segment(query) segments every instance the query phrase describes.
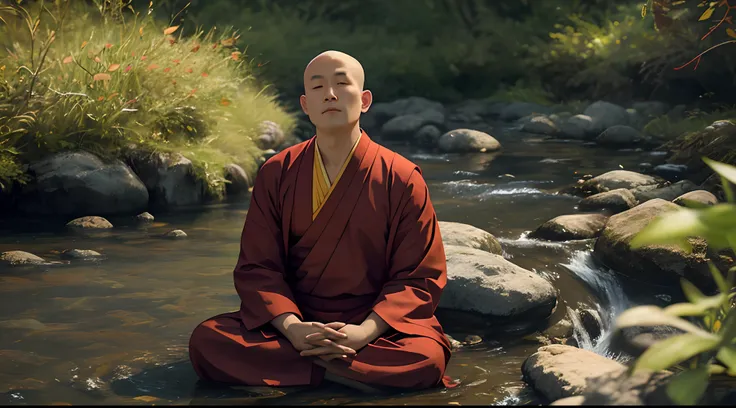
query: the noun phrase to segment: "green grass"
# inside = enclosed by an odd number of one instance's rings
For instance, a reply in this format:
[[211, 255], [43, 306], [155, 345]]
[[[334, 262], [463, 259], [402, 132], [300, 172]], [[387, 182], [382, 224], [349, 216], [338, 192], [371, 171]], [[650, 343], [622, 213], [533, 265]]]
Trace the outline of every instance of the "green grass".
[[719, 120], [730, 120], [736, 124], [736, 108], [725, 108], [711, 112], [703, 112], [695, 109], [685, 113], [685, 117], [677, 119], [673, 119], [666, 115], [655, 118], [646, 124], [643, 130], [648, 135], [653, 136], [663, 141], [668, 141], [673, 140], [685, 135], [692, 134], [702, 131], [706, 127]]
[[[74, 1], [65, 16], [63, 9], [52, 9], [41, 14], [39, 29], [32, 35], [18, 15], [14, 16], [6, 10], [3, 16], [6, 23], [0, 25], [0, 102], [0, 150], [0, 182], [24, 181], [17, 171], [20, 165], [62, 150], [83, 149], [107, 158], [120, 157], [131, 144], [147, 151], [178, 151], [195, 163], [196, 174], [206, 180], [212, 194], [216, 196], [223, 192], [223, 165], [236, 162], [252, 175], [257, 167], [256, 158], [262, 153], [254, 142], [261, 120], [277, 122], [288, 135], [296, 121], [252, 76], [253, 67], [246, 54], [231, 43], [239, 34], [227, 31], [195, 29], [193, 36], [181, 37], [182, 29], [169, 28], [170, 35], [165, 34], [166, 23], [128, 13], [125, 20], [116, 22]], [[56, 30], [55, 38], [42, 58], [49, 30]], [[28, 10], [32, 23], [39, 14], [37, 8]], [[26, 98], [32, 80], [34, 84], [32, 97]], [[34, 54], [28, 45], [34, 42]], [[146, 16], [147, 10], [142, 10], [139, 15]], [[43, 59], [42, 70], [36, 70]]]

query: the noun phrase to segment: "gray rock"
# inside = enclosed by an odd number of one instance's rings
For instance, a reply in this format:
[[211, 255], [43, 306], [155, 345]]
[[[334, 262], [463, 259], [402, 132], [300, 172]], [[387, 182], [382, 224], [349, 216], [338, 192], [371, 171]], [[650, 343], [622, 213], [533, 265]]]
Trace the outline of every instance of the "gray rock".
[[590, 309], [583, 309], [578, 311], [578, 317], [583, 328], [587, 333], [591, 339], [596, 339], [601, 335], [602, 331], [602, 320], [600, 314], [596, 310]]
[[283, 131], [278, 124], [272, 121], [266, 120], [259, 123], [258, 131], [259, 133], [256, 139], [256, 143], [260, 149], [264, 149], [275, 148], [281, 145], [285, 139]]
[[61, 252], [60, 256], [62, 259], [73, 260], [92, 260], [104, 258], [104, 256], [98, 252], [92, 250], [74, 249], [69, 249]]
[[629, 115], [624, 107], [603, 101], [597, 101], [588, 106], [584, 111], [583, 114], [592, 118], [593, 126], [593, 132], [598, 134], [613, 126], [620, 125], [628, 125], [629, 121]]
[[602, 210], [608, 210], [615, 213], [622, 212], [634, 207], [638, 204], [637, 200], [630, 190], [623, 188], [617, 189], [596, 194], [585, 198], [578, 203], [578, 208], [585, 211]]
[[188, 235], [183, 231], [179, 229], [169, 231], [163, 235], [166, 238], [176, 239], [181, 238], [186, 238]]
[[622, 351], [635, 358], [639, 356], [652, 345], [662, 340], [685, 333], [684, 331], [668, 326], [635, 326], [633, 327], [626, 327], [615, 331], [611, 339], [611, 347]]
[[711, 131], [732, 127], [736, 127], [736, 124], [732, 123], [734, 122], [730, 120], [717, 120], [710, 125], [705, 128], [705, 130], [709, 130]]
[[683, 180], [664, 187], [656, 188], [653, 186], [642, 186], [630, 190], [639, 203], [642, 203], [655, 198], [659, 198], [664, 200], [671, 201], [680, 196], [688, 192], [698, 190], [700, 187], [688, 180]]
[[442, 134], [442, 132], [437, 126], [433, 125], [424, 125], [418, 130], [414, 136], [414, 139], [417, 145], [421, 146], [430, 147], [434, 147], [437, 145], [438, 141]]
[[581, 140], [587, 139], [595, 133], [593, 120], [590, 116], [578, 114], [571, 117], [562, 123], [560, 127], [560, 133], [564, 136], [574, 139]]
[[530, 238], [550, 240], [551, 241], [561, 241], [596, 238], [605, 227], [608, 217], [602, 214], [573, 214], [571, 215], [564, 215], [556, 217], [546, 222], [529, 234]]
[[135, 216], [136, 220], [140, 222], [146, 223], [153, 222], [155, 217], [148, 212], [144, 212]]
[[544, 330], [543, 334], [548, 336], [552, 338], [567, 338], [573, 335], [574, 327], [571, 321], [567, 319], [562, 319], [556, 323], [545, 330]]
[[113, 225], [106, 219], [102, 217], [98, 216], [83, 216], [70, 221], [65, 225], [69, 228], [76, 229], [108, 229], [113, 228]]
[[705, 190], [694, 190], [686, 193], [674, 199], [673, 202], [678, 205], [683, 206], [689, 206], [690, 202], [697, 203], [706, 206], [711, 206], [717, 204], [718, 200], [716, 196], [710, 192]]
[[683, 104], [679, 104], [675, 106], [668, 112], [667, 111], [667, 116], [672, 120], [678, 120], [684, 118], [687, 111], [687, 106]]
[[607, 373], [617, 373], [625, 371], [626, 367], [619, 363], [589, 351], [565, 345], [551, 345], [541, 347], [523, 362], [522, 369], [524, 380], [547, 399], [553, 401], [563, 398], [580, 395], [587, 389], [586, 384], [587, 379]]
[[148, 203], [149, 196], [143, 183], [125, 164], [119, 161], [107, 164], [89, 152], [81, 152], [60, 153], [30, 165], [28, 170], [36, 176], [31, 182], [22, 188], [18, 204], [20, 211], [31, 214], [76, 216], [86, 213], [108, 214], [133, 213], [144, 209]]
[[434, 125], [440, 127], [444, 125], [444, 113], [436, 111], [423, 111], [425, 112], [415, 113], [397, 116], [387, 121], [383, 126], [381, 131], [381, 135], [388, 140], [411, 140], [420, 129], [426, 125]]
[[652, 171], [655, 175], [659, 176], [666, 180], [671, 181], [677, 181], [682, 179], [686, 177], [688, 168], [687, 165], [667, 164], [662, 164], [654, 167]]
[[616, 125], [608, 128], [595, 139], [598, 144], [606, 146], [628, 146], [642, 142], [644, 139], [643, 135], [633, 128], [626, 125]]
[[548, 135], [555, 135], [559, 133], [557, 126], [551, 119], [545, 116], [536, 116], [529, 118], [527, 122], [521, 127], [521, 131], [529, 133]]
[[591, 179], [587, 180], [582, 184], [581, 189], [588, 194], [594, 194], [622, 188], [631, 189], [643, 186], [655, 186], [660, 184], [662, 180], [651, 176], [626, 170], [613, 170], [600, 175]]
[[668, 104], [664, 102], [658, 101], [642, 101], [640, 102], [636, 102], [632, 104], [632, 108], [645, 118], [652, 119], [666, 114], [670, 108]]
[[495, 237], [491, 233], [471, 225], [461, 223], [445, 221], [439, 221], [440, 231], [444, 245], [452, 245], [461, 246], [478, 249], [499, 255], [503, 255], [502, 247]]
[[225, 178], [228, 182], [226, 186], [226, 194], [229, 196], [236, 196], [246, 194], [249, 192], [250, 184], [249, 178], [243, 168], [236, 164], [232, 163], [225, 166], [224, 170]]
[[501, 256], [477, 249], [453, 245], [446, 245], [445, 250], [447, 258], [448, 280], [440, 301], [439, 307], [483, 314], [488, 316], [509, 318], [520, 315], [533, 315], [544, 318], [550, 315], [556, 304], [557, 293], [553, 285], [537, 274], [522, 268], [506, 260]]
[[[668, 396], [666, 389], [672, 373], [668, 371], [652, 372], [642, 371], [630, 376], [626, 371], [612, 370], [601, 374], [592, 376], [586, 381], [583, 392], [576, 396], [577, 400], [571, 401], [579, 405], [614, 406], [677, 406]], [[552, 405], [564, 405], [565, 401], [559, 400]]]
[[0, 262], [4, 263], [4, 264], [13, 266], [20, 265], [36, 265], [43, 264], [46, 262], [44, 259], [37, 256], [31, 253], [23, 251], [19, 251], [11, 251], [3, 252], [0, 256]]
[[375, 131], [379, 130], [390, 120], [398, 116], [421, 113], [427, 111], [433, 111], [445, 113], [445, 108], [440, 102], [432, 101], [422, 97], [415, 96], [396, 100], [391, 102], [374, 103], [367, 112], [362, 114], [360, 120], [361, 126], [368, 130]]
[[455, 129], [442, 135], [439, 140], [439, 147], [441, 151], [448, 152], [466, 153], [473, 152], [494, 152], [501, 149], [501, 144], [493, 137], [486, 133], [470, 129]]
[[137, 152], [130, 155], [130, 159], [132, 168], [140, 178], [148, 190], [150, 198], [150, 208], [158, 210], [187, 205], [199, 204], [203, 202], [205, 190], [204, 182], [195, 176], [192, 162], [181, 154], [175, 153], [160, 153], [146, 154]]

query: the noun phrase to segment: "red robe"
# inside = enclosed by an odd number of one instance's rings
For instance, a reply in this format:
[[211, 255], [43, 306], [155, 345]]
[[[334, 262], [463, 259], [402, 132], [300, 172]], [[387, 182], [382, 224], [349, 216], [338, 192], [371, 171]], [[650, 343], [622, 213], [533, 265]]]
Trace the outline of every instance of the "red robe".
[[437, 218], [419, 167], [397, 154], [375, 143], [364, 132], [352, 157], [329, 197], [313, 222], [311, 206], [315, 137], [286, 149], [265, 162], [256, 178], [242, 236], [239, 259], [234, 271], [235, 288], [241, 299], [240, 311], [216, 316], [200, 324], [193, 332], [190, 341], [190, 358], [197, 374], [203, 379], [247, 385], [317, 385], [323, 380], [324, 369], [301, 355], [269, 322], [278, 315], [289, 312], [296, 314], [302, 321], [339, 322], [360, 325], [373, 310], [389, 324], [390, 330], [359, 351], [352, 361], [331, 360], [341, 367], [343, 376], [369, 384], [408, 388], [426, 388], [448, 383], [444, 373], [451, 354], [450, 344], [434, 314], [446, 281], [446, 260]]

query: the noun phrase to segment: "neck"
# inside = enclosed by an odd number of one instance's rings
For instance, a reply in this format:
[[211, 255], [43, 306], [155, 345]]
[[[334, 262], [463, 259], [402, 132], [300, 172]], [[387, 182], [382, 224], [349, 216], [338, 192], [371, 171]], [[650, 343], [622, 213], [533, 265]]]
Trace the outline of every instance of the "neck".
[[331, 129], [316, 129], [316, 142], [323, 160], [325, 166], [343, 162], [358, 139], [361, 134], [359, 123], [347, 128]]

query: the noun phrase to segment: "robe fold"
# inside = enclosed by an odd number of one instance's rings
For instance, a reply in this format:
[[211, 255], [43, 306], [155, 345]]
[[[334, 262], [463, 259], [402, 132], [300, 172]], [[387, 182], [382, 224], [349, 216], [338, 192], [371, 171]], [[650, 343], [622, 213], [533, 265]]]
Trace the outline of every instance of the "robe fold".
[[256, 178], [241, 238], [240, 254], [234, 272], [235, 287], [241, 301], [240, 311], [209, 318], [195, 329], [190, 340], [190, 357], [200, 378], [252, 385], [295, 385], [320, 383], [325, 371], [303, 356], [268, 322], [284, 313], [295, 313], [302, 321], [341, 322], [360, 325], [371, 312], [378, 314], [390, 327], [388, 331], [359, 351], [351, 362], [342, 362], [342, 375], [364, 383], [407, 388], [425, 388], [447, 383], [444, 371], [451, 354], [449, 342], [434, 314], [446, 281], [446, 260], [437, 218], [420, 168], [402, 156], [374, 142], [363, 132], [338, 176], [324, 195], [324, 184], [318, 195], [316, 137], [286, 149], [265, 162]]

